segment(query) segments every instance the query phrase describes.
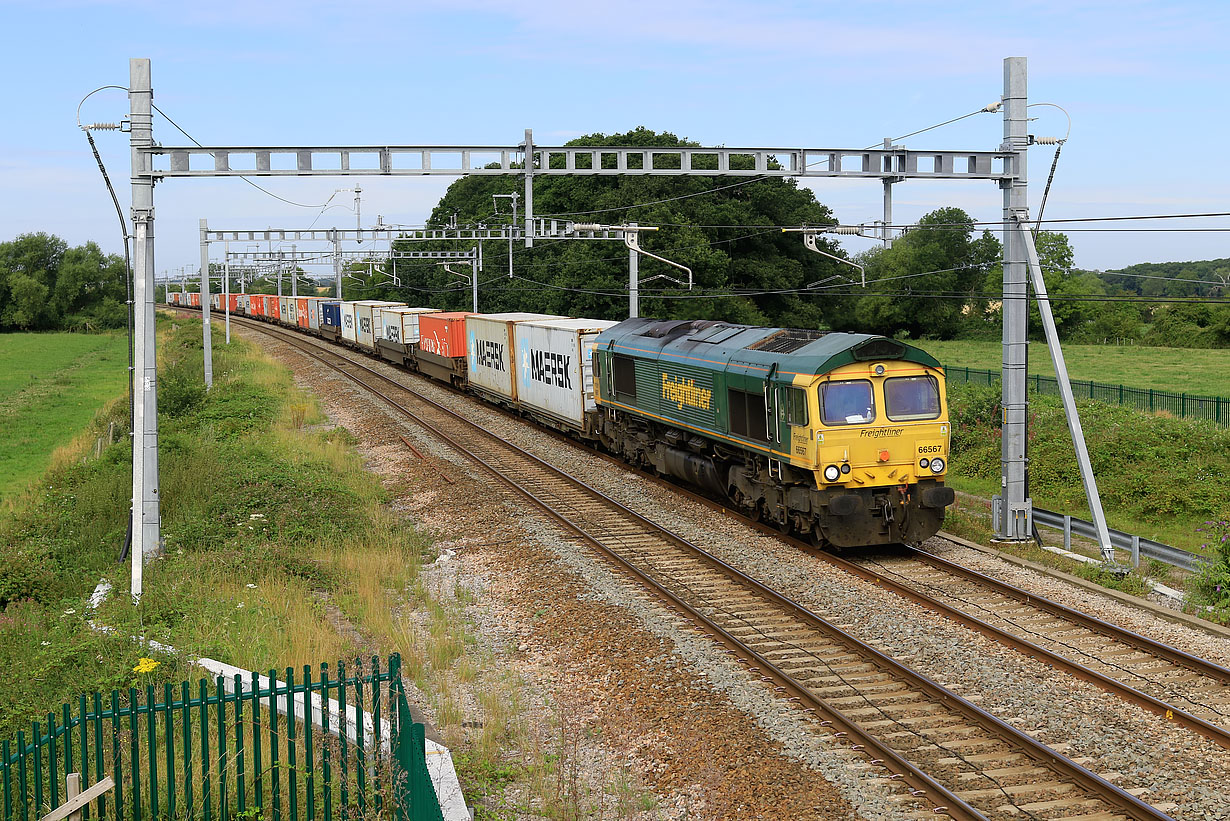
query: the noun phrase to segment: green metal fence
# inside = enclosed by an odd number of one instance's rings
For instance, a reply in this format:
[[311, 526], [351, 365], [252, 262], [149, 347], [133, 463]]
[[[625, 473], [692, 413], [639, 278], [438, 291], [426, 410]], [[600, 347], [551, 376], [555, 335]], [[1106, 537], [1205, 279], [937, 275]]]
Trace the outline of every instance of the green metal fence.
[[[1129, 405], [1152, 412], [1167, 412], [1177, 417], [1207, 420], [1223, 426], [1230, 426], [1230, 398], [1169, 392], [1082, 380], [1070, 380], [1075, 398], [1088, 398], [1111, 404]], [[949, 381], [990, 385], [1000, 380], [1000, 371], [983, 370], [960, 367], [948, 367], [945, 372]], [[1058, 380], [1054, 377], [1032, 374], [1027, 377], [1028, 387], [1038, 393], [1060, 395]]]
[[61, 788], [67, 773], [80, 772], [83, 789], [110, 776], [116, 786], [84, 808], [84, 818], [136, 821], [146, 818], [299, 821], [387, 817], [407, 821], [441, 821], [442, 815], [426, 766], [423, 725], [412, 722], [401, 679], [400, 657], [394, 653], [383, 670], [375, 656], [367, 664], [305, 666], [298, 682], [293, 668], [263, 676], [201, 679], [194, 694], [189, 682], [163, 685], [160, 699], [153, 686], [111, 692], [107, 700], [98, 692], [33, 725], [29, 739], [22, 733], [0, 745], [0, 775], [4, 821], [36, 821], [66, 800]]

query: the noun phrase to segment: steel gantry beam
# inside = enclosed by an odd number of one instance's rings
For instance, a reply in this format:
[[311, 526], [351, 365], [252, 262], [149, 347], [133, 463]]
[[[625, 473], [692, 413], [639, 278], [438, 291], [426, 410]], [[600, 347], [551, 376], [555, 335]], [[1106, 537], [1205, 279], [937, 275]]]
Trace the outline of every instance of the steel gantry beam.
[[144, 156], [146, 163], [137, 172], [142, 178], [304, 176], [528, 175], [533, 176], [681, 176], [851, 177], [898, 181], [909, 179], [967, 179], [1002, 180], [1011, 178], [1010, 151], [909, 150], [899, 146], [871, 149], [821, 148], [754, 148], [542, 146], [531, 144], [532, 165], [525, 167], [525, 146], [327, 146], [305, 147], [241, 146], [153, 146]]

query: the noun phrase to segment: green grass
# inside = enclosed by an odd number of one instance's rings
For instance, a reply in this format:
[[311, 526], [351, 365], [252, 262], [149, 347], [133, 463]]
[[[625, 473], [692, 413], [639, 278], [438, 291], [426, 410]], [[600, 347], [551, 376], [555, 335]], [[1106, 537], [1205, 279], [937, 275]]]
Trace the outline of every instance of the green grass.
[[[1204, 350], [1131, 346], [1065, 345], [1063, 351], [1070, 378], [1145, 389], [1213, 396], [1230, 396], [1230, 349], [1212, 349]], [[911, 342], [936, 357], [947, 367], [967, 367], [999, 372], [1002, 360], [1002, 346], [1000, 342], [964, 340], [950, 341], [922, 341]], [[1029, 372], [1054, 377], [1054, 371], [1047, 346], [1039, 341], [1030, 345]]]
[[[1153, 415], [1130, 408], [1078, 400], [1078, 407], [1108, 523], [1112, 527], [1196, 552], [1207, 539], [1200, 530], [1208, 520], [1230, 518], [1230, 430], [1205, 422]], [[949, 383], [948, 392], [953, 434], [949, 482], [955, 489], [988, 498], [999, 489], [1001, 451], [999, 388]], [[1058, 396], [1032, 396], [1030, 404], [1030, 494], [1038, 507], [1090, 519], [1064, 414]]]
[[72, 334], [68, 333], [22, 334], [0, 334], [0, 500], [12, 497], [48, 469], [53, 451], [71, 441], [107, 402], [125, 393], [127, 377], [127, 342], [125, 334]]
[[[132, 670], [141, 655], [162, 660], [150, 683], [179, 682], [196, 674], [185, 658], [154, 653], [129, 637], [144, 635], [185, 651], [257, 670], [403, 651], [403, 606], [427, 545], [425, 538], [386, 510], [387, 493], [353, 450], [354, 439], [344, 430], [311, 428], [324, 420], [315, 402], [295, 388], [290, 372], [243, 343], [215, 347], [215, 385], [207, 395], [200, 387], [201, 345], [199, 321], [160, 326], [160, 492], [166, 555], [146, 565], [141, 608], [133, 608], [128, 594], [129, 566], [117, 562], [128, 513], [130, 450], [125, 439], [93, 458], [93, 434], [108, 423], [105, 414], [88, 423], [78, 452], [61, 451], [37, 486], [0, 511], [0, 669], [10, 673], [0, 691], [0, 739], [84, 693], [128, 686], [138, 678]], [[86, 625], [85, 599], [101, 576], [110, 579], [116, 591], [95, 617], [115, 632], [102, 634]], [[106, 412], [127, 416], [122, 400]]]

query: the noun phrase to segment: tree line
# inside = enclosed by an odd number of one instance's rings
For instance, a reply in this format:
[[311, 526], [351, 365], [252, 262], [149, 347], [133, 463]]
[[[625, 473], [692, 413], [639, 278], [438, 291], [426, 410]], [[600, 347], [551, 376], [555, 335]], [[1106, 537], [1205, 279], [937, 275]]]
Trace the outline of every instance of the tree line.
[[0, 331], [95, 330], [124, 327], [127, 317], [127, 290], [124, 258], [114, 255], [104, 254], [93, 241], [72, 248], [61, 238], [45, 233], [22, 234], [12, 241], [0, 243]]

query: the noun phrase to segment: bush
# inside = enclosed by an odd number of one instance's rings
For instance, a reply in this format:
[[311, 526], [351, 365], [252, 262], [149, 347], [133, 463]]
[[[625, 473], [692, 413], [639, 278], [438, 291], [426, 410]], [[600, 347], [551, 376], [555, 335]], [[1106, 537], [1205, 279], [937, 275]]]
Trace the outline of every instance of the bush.
[[1212, 608], [1218, 621], [1230, 622], [1230, 519], [1207, 520], [1197, 531], [1204, 534], [1207, 540], [1201, 547], [1207, 551], [1208, 559], [1200, 563], [1196, 573], [1189, 582], [1190, 601], [1199, 605]]
[[[1147, 525], [1179, 547], [1191, 545], [1190, 533], [1199, 523], [1226, 517], [1225, 500], [1230, 499], [1230, 430], [1209, 422], [1154, 415], [1128, 407], [1078, 399], [1078, 408], [1102, 502], [1110, 517]], [[1039, 507], [1081, 515], [1087, 503], [1061, 401], [1058, 397], [1030, 394], [1028, 448], [1031, 496]], [[1001, 466], [1002, 419], [999, 388], [948, 383], [949, 414], [952, 425], [952, 477], [998, 482]]]

